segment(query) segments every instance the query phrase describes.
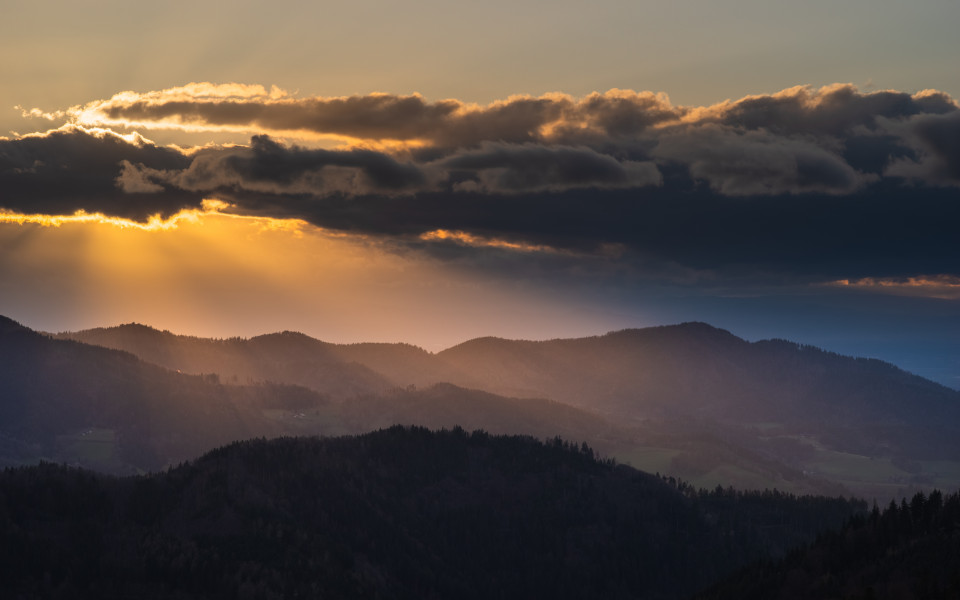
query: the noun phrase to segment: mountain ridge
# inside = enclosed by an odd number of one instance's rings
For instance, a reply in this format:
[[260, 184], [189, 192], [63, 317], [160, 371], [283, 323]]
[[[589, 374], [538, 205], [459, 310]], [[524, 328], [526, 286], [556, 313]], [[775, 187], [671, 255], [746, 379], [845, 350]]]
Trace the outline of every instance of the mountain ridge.
[[[105, 334], [122, 333], [126, 331], [144, 332], [157, 338], [159, 333], [164, 337], [218, 344], [227, 344], [239, 342], [252, 342], [261, 343], [272, 339], [301, 340], [305, 344], [314, 344], [318, 347], [334, 348], [346, 351], [369, 348], [388, 349], [402, 349], [425, 356], [439, 356], [476, 345], [516, 344], [532, 347], [557, 343], [577, 343], [593, 341], [628, 339], [639, 337], [664, 337], [658, 334], [673, 332], [705, 334], [709, 338], [754, 346], [784, 346], [797, 351], [816, 351], [838, 358], [870, 363], [927, 381], [936, 386], [955, 391], [942, 384], [928, 379], [881, 359], [857, 356], [835, 352], [819, 346], [795, 342], [784, 338], [765, 338], [753, 341], [743, 339], [726, 329], [717, 327], [701, 321], [688, 321], [674, 324], [612, 330], [602, 334], [569, 338], [558, 337], [536, 340], [495, 336], [482, 336], [464, 341], [438, 351], [429, 351], [420, 346], [406, 342], [358, 342], [340, 343], [328, 342], [296, 330], [285, 330], [246, 337], [234, 336], [223, 338], [174, 333], [137, 322], [124, 323], [119, 325], [45, 334], [60, 339], [78, 339], [99, 345], [94, 341]], [[21, 328], [28, 329], [11, 319], [0, 314], [0, 318]]]
[[[84, 465], [115, 473], [155, 470], [191, 458], [220, 443], [257, 436], [356, 434], [396, 424], [426, 424], [437, 428], [463, 425], [500, 433], [526, 433], [548, 438], [560, 434], [580, 440], [601, 441], [610, 437], [611, 426], [601, 418], [569, 406], [545, 400], [507, 398], [443, 383], [417, 390], [395, 388], [379, 393], [358, 393], [338, 402], [317, 391], [283, 382], [226, 383], [217, 373], [185, 374], [146, 361], [128, 352], [45, 335], [8, 321], [0, 330], [0, 465], [15, 465], [45, 459]], [[623, 432], [612, 435], [613, 440], [624, 438]], [[281, 334], [266, 341], [287, 338]]]
[[[960, 485], [953, 463], [960, 465], [960, 393], [880, 361], [855, 358], [784, 340], [749, 341], [700, 321], [675, 325], [614, 331], [595, 336], [535, 341], [481, 336], [433, 354], [413, 345], [384, 343], [332, 344], [295, 332], [214, 341], [183, 336], [144, 334], [138, 348], [109, 328], [57, 336], [123, 348], [170, 368], [196, 373], [218, 373], [221, 381], [242, 384], [260, 381], [305, 386], [329, 400], [351, 423], [386, 424], [379, 414], [407, 418], [418, 406], [475, 419], [464, 412], [449, 412], [440, 403], [427, 403], [434, 385], [450, 383], [450, 393], [484, 403], [490, 415], [503, 414], [503, 402], [471, 393], [472, 389], [511, 399], [542, 398], [587, 411], [634, 433], [619, 436], [616, 445], [593, 440], [625, 460], [707, 484], [731, 479], [745, 485], [762, 485], [764, 473], [807, 473], [820, 480], [833, 481], [867, 495], [888, 496], [911, 486]], [[761, 465], [760, 457], [782, 466], [771, 469]], [[425, 390], [419, 398], [396, 390]], [[135, 337], [142, 330], [136, 326], [122, 329]], [[795, 485], [779, 479], [775, 485]]]

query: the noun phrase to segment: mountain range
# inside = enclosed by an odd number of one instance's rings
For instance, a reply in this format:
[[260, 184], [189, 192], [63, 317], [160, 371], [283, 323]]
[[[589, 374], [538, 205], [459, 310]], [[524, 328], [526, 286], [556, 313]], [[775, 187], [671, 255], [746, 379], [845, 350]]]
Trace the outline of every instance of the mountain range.
[[588, 441], [601, 451], [648, 470], [668, 472], [704, 485], [725, 484], [807, 491], [845, 490], [884, 498], [935, 485], [960, 486], [960, 393], [877, 360], [848, 357], [782, 340], [747, 341], [701, 322], [619, 331], [593, 337], [536, 341], [478, 338], [434, 354], [408, 344], [331, 344], [294, 332], [218, 340], [177, 335], [136, 324], [59, 334], [55, 337], [130, 352], [146, 362], [188, 374], [216, 374], [220, 382], [233, 385], [297, 385], [317, 393], [330, 410], [302, 417], [293, 430], [302, 433], [356, 433], [392, 423], [479, 426], [501, 433], [561, 434]]
[[854, 493], [883, 500], [934, 487], [960, 487], [960, 393], [875, 360], [852, 358], [780, 340], [749, 342], [703, 323], [620, 331], [589, 338], [531, 341], [479, 338], [434, 354], [407, 344], [331, 344], [292, 332], [219, 340], [182, 336], [136, 324], [53, 335], [32, 331], [7, 318], [0, 322], [0, 461], [11, 466], [48, 459], [115, 473], [133, 473], [160, 469], [189, 459], [216, 445], [257, 436], [357, 434], [397, 424], [453, 428], [585, 441], [602, 454], [643, 469], [673, 475], [699, 486], [731, 485], [751, 489], [775, 488], [796, 493]]
[[[960, 497], [932, 489], [960, 487], [960, 393], [875, 360], [847, 357], [781, 340], [750, 342], [702, 323], [615, 332], [590, 338], [532, 341], [479, 338], [434, 354], [406, 344], [331, 344], [294, 332], [221, 340], [181, 336], [137, 324], [52, 335], [0, 318], [0, 480], [0, 585], [15, 597], [76, 598], [330, 597], [334, 598], [511, 597], [710, 598], [885, 598], [948, 597], [959, 588], [956, 525]], [[850, 497], [851, 493], [890, 503], [884, 511]]]

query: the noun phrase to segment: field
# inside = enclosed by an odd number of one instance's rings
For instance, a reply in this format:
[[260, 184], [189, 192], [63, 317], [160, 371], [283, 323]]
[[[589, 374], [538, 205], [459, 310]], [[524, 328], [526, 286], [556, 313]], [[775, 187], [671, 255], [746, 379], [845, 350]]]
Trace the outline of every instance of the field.
[[72, 464], [78, 464], [85, 467], [99, 469], [118, 467], [120, 463], [117, 451], [117, 437], [113, 429], [89, 428], [73, 434], [58, 436], [58, 442], [60, 459]]

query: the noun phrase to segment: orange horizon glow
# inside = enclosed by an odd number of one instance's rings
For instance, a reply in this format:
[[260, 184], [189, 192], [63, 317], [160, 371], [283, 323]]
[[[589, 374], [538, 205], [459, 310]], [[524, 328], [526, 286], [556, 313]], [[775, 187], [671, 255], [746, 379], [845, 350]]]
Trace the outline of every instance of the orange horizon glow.
[[101, 212], [89, 213], [81, 209], [70, 215], [55, 215], [35, 213], [20, 213], [0, 208], [0, 223], [19, 224], [35, 224], [44, 227], [60, 227], [67, 224], [94, 224], [109, 225], [122, 229], [134, 229], [142, 231], [168, 231], [177, 229], [181, 225], [187, 223], [198, 224], [203, 217], [215, 215], [219, 217], [246, 220], [255, 222], [267, 229], [288, 231], [297, 235], [301, 234], [304, 227], [313, 227], [302, 219], [283, 219], [252, 215], [244, 215], [225, 212], [233, 206], [217, 199], [203, 199], [200, 209], [183, 209], [165, 219], [158, 214], [150, 216], [146, 222], [120, 217], [108, 216]]
[[[606, 314], [585, 312], [565, 298], [554, 297], [521, 282], [485, 281], [420, 253], [398, 253], [363, 235], [327, 231], [302, 221], [231, 214], [223, 203], [207, 202], [202, 209], [186, 210], [165, 220], [158, 217], [143, 223], [96, 214], [48, 215], [0, 214], [0, 313], [42, 331], [73, 330], [132, 322], [199, 337], [244, 337], [292, 329], [334, 343], [377, 342], [410, 342], [429, 350], [440, 350], [472, 338], [489, 335], [545, 339], [561, 336], [596, 335], [618, 327]], [[484, 243], [492, 242], [460, 233], [458, 239]], [[515, 252], [530, 249], [505, 242], [503, 247]]]
[[921, 275], [904, 278], [878, 278], [842, 279], [829, 282], [823, 285], [831, 287], [858, 289], [895, 294], [910, 295], [944, 299], [960, 299], [960, 277], [943, 274], [937, 275]]
[[498, 248], [526, 252], [544, 252], [557, 253], [561, 251], [549, 246], [507, 241], [499, 238], [493, 238], [471, 234], [466, 231], [438, 229], [420, 234], [419, 239], [426, 241], [451, 241], [465, 246], [476, 247]]

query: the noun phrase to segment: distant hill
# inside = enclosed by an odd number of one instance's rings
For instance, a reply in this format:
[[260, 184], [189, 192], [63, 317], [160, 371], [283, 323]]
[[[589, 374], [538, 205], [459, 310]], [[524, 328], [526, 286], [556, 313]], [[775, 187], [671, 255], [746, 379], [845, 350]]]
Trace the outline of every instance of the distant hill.
[[[484, 389], [505, 395], [533, 393], [603, 414], [621, 425], [629, 422], [661, 423], [668, 428], [690, 429], [693, 436], [705, 430], [731, 443], [785, 462], [808, 474], [838, 481], [864, 495], [886, 498], [919, 488], [960, 486], [960, 393], [877, 360], [853, 358], [781, 340], [768, 340], [751, 343], [701, 322], [616, 332], [597, 337], [537, 342], [483, 338], [467, 342], [436, 355], [447, 363], [486, 382]], [[696, 479], [702, 473], [724, 469], [722, 461], [704, 461], [705, 452], [689, 462], [676, 455], [666, 470]], [[683, 445], [676, 439], [664, 442], [669, 449]]]
[[438, 353], [438, 358], [485, 381], [487, 390], [506, 395], [539, 395], [624, 418], [685, 415], [743, 423], [775, 422], [794, 426], [832, 424], [930, 425], [929, 415], [935, 413], [954, 422], [960, 415], [960, 393], [906, 372], [881, 361], [852, 358], [780, 340], [751, 343], [701, 322], [618, 332], [596, 337], [538, 342], [480, 338]]
[[545, 444], [529, 438], [397, 427], [353, 438], [257, 440], [230, 445], [173, 470], [147, 477], [115, 479], [50, 464], [0, 472], [0, 586], [13, 597], [76, 598], [466, 598], [682, 598], [753, 560], [778, 556], [865, 509], [864, 504], [843, 500], [721, 490], [697, 493], [627, 467], [597, 460], [588, 447], [555, 440]]
[[[175, 335], [134, 324], [62, 334], [58, 337], [125, 350], [149, 362], [190, 373], [218, 373], [225, 381], [272, 381], [301, 385], [338, 397], [383, 391], [390, 388], [448, 383], [511, 397], [544, 397], [612, 417], [619, 421], [677, 417], [709, 418], [738, 423], [776, 423], [795, 428], [860, 427], [868, 434], [830, 439], [830, 444], [844, 450], [883, 452], [882, 445], [891, 443], [882, 433], [903, 427], [928, 428], [931, 424], [960, 423], [960, 393], [877, 360], [852, 358], [781, 340], [768, 340], [752, 343], [703, 323], [686, 323], [680, 325], [618, 331], [601, 336], [535, 342], [481, 337], [435, 354], [406, 344], [329, 344], [291, 331], [244, 339], [214, 340]], [[933, 428], [897, 450], [917, 455], [960, 455], [960, 441]]]
[[[513, 399], [442, 383], [421, 389], [394, 388], [378, 393], [354, 393], [346, 398], [334, 398], [302, 386], [269, 382], [227, 384], [218, 373], [192, 374], [176, 372], [142, 360], [129, 353], [41, 335], [4, 318], [0, 319], [0, 465], [22, 464], [44, 459], [120, 473], [159, 469], [194, 457], [220, 444], [256, 436], [357, 434], [396, 424], [420, 424], [436, 428], [462, 426], [498, 433], [524, 433], [544, 438], [560, 435], [608, 449], [631, 441], [633, 433], [615, 428], [600, 417], [576, 408], [543, 399]], [[282, 348], [266, 355], [276, 357], [300, 348], [307, 352], [326, 346], [299, 334], [279, 334], [252, 339], [243, 345], [254, 356], [261, 349], [277, 344]], [[167, 350], [162, 340], [170, 336], [139, 325], [119, 330], [148, 346], [149, 337], [162, 341], [152, 351], [158, 356]], [[186, 347], [213, 346], [219, 342], [192, 338]], [[278, 357], [273, 373], [296, 372]], [[355, 365], [353, 372], [368, 376], [366, 368]], [[326, 374], [313, 372], [305, 375], [323, 380]]]
[[[707, 486], [734, 480], [739, 486], [811, 489], [799, 481], [809, 476], [838, 482], [859, 493], [889, 498], [915, 489], [960, 486], [960, 393], [876, 360], [853, 358], [782, 340], [750, 342], [701, 322], [619, 331], [593, 337], [536, 341], [478, 338], [435, 354], [406, 344], [330, 344], [290, 332], [249, 339], [211, 340], [172, 335], [135, 324], [59, 335], [64, 337], [134, 352], [144, 360], [193, 373], [219, 373], [223, 381], [271, 381], [303, 385], [337, 400], [399, 397], [396, 391], [447, 384], [513, 398], [544, 398], [581, 409], [634, 432], [632, 442], [597, 444], [644, 468], [672, 473]], [[427, 411], [419, 411], [425, 422], [437, 423]]]
[[160, 468], [170, 463], [189, 459], [218, 444], [259, 435], [276, 435], [282, 431], [261, 415], [263, 408], [325, 404], [327, 400], [309, 389], [277, 384], [240, 387], [222, 385], [216, 375], [185, 375], [142, 361], [129, 353], [63, 340], [53, 340], [0, 316], [0, 456], [7, 464], [23, 461], [35, 461], [38, 457], [82, 463], [112, 471]]
[[56, 337], [127, 351], [147, 361], [173, 370], [196, 374], [217, 373], [223, 381], [240, 384], [269, 381], [301, 385], [338, 398], [348, 397], [356, 394], [381, 392], [395, 386], [391, 380], [361, 364], [344, 358], [336, 345], [322, 342], [299, 333], [287, 332], [264, 335], [248, 339], [235, 338], [219, 340], [177, 335], [131, 322], [117, 327], [92, 329], [80, 332], [61, 334]]

